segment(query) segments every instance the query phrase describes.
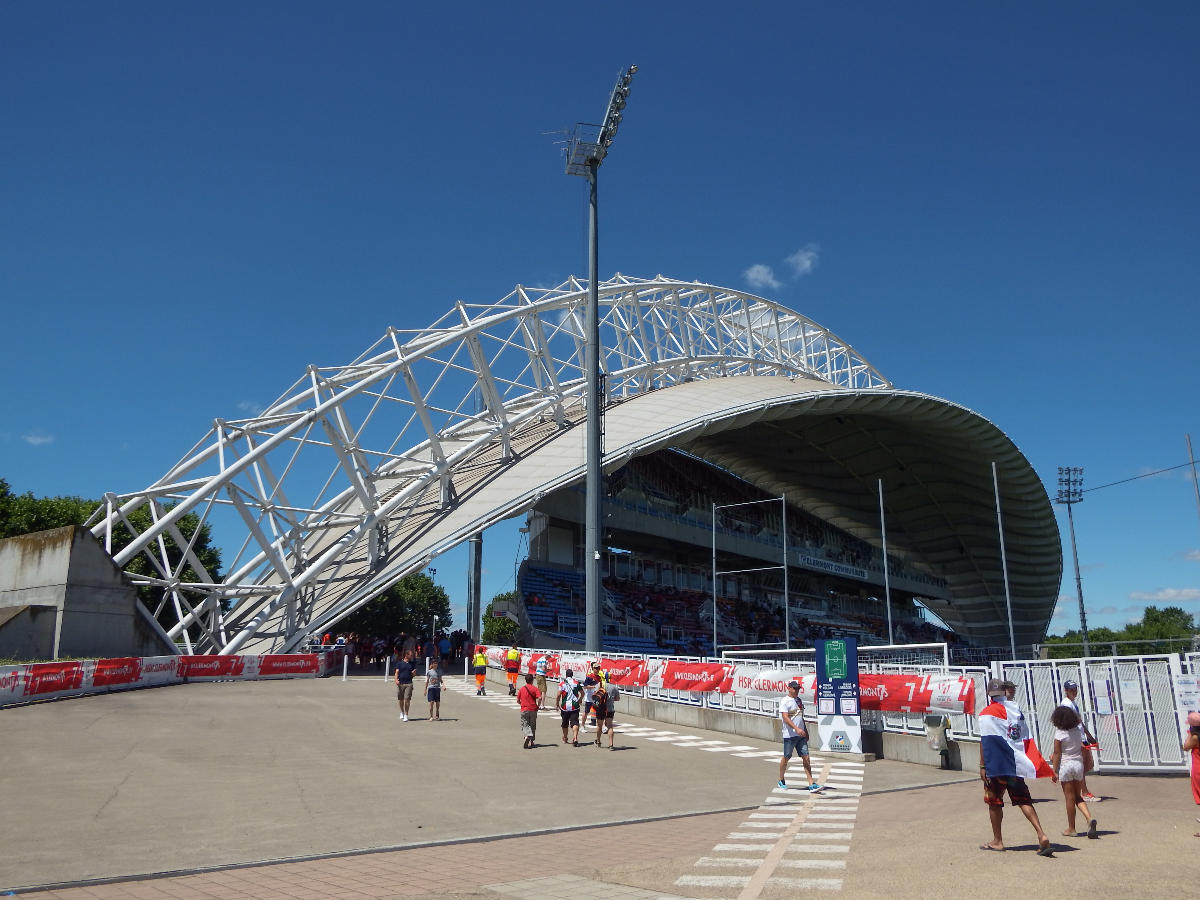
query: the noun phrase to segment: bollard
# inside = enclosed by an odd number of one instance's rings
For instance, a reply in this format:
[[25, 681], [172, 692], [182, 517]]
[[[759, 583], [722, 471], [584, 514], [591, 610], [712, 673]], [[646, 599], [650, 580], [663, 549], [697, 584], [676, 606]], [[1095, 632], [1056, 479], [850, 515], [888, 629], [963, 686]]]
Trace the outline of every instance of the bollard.
[[343, 660], [343, 674], [342, 678], [343, 682], [348, 681], [348, 665], [349, 655], [344, 653]]
[[391, 655], [389, 654], [385, 659], [385, 669], [383, 679], [385, 682], [388, 680], [388, 676], [390, 669], [390, 663]]

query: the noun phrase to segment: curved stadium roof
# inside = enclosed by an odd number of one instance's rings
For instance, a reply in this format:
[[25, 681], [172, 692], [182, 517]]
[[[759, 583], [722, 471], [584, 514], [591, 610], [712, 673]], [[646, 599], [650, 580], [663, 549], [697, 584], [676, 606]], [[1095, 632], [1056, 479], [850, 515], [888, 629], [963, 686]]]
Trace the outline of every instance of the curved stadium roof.
[[[393, 329], [348, 366], [314, 367], [263, 413], [251, 419], [220, 421], [160, 480], [144, 490], [110, 497], [94, 518], [93, 532], [102, 537], [133, 508], [149, 504], [158, 523], [114, 557], [123, 566], [141, 552], [157, 559], [157, 577], [135, 579], [163, 588], [163, 609], [177, 609], [177, 623], [167, 631], [200, 652], [289, 650], [477, 531], [532, 507], [543, 495], [584, 480], [583, 331], [587, 286], [573, 279], [553, 289], [519, 288], [496, 304], [459, 304], [431, 327], [413, 333]], [[730, 289], [664, 278], [634, 279], [619, 275], [599, 285], [606, 380], [605, 466], [612, 469], [631, 457], [675, 446], [718, 465], [873, 544], [878, 536], [878, 478], [884, 480], [889, 551], [921, 560], [947, 581], [951, 599], [929, 605], [952, 629], [984, 645], [1005, 645], [1009, 634], [990, 465], [997, 463], [1016, 641], [1023, 645], [1042, 638], [1061, 580], [1061, 544], [1049, 497], [1027, 460], [1005, 434], [977, 413], [937, 397], [897, 389], [845, 342], [810, 320], [765, 299]], [[158, 553], [163, 534], [177, 537], [177, 520], [190, 510], [223, 533], [232, 529], [245, 537], [223, 578], [202, 572], [190, 583]], [[220, 598], [235, 600], [232, 612], [221, 613]]]

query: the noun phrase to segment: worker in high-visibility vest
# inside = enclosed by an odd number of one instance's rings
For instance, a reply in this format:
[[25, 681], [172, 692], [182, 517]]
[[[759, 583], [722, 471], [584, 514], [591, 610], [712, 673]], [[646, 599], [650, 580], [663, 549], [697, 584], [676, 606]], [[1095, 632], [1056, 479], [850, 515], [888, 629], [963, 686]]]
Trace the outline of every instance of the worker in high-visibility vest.
[[506, 653], [505, 666], [508, 680], [509, 696], [515, 696], [517, 692], [516, 685], [520, 666], [521, 654], [515, 643], [514, 643]]
[[477, 690], [477, 696], [486, 696], [485, 683], [488, 660], [486, 653], [486, 647], [482, 645], [477, 645], [473, 659], [473, 668], [476, 680]]

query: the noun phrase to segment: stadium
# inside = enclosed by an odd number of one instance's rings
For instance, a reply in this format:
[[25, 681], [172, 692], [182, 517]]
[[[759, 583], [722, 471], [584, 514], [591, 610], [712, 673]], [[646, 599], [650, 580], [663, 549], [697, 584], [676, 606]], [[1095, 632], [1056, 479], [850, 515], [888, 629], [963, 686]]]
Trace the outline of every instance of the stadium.
[[[955, 402], [897, 387], [840, 337], [775, 302], [737, 290], [659, 276], [642, 280], [619, 275], [599, 284], [604, 423], [603, 650], [705, 654], [729, 645], [804, 645], [821, 636], [852, 635], [867, 644], [897, 642], [946, 640], [963, 655], [1009, 645], [1010, 616], [1018, 654], [1044, 637], [1061, 582], [1061, 544], [1050, 501], [1030, 463], [998, 426]], [[134, 581], [159, 589], [154, 625], [174, 615], [163, 636], [195, 653], [290, 652], [413, 571], [501, 521], [525, 515], [530, 553], [521, 566], [516, 613], [531, 645], [569, 647], [583, 643], [584, 322], [588, 285], [573, 278], [555, 288], [518, 288], [494, 304], [458, 303], [427, 329], [393, 329], [346, 366], [313, 367], [253, 419], [220, 420], [160, 479], [142, 491], [109, 495], [90, 525], [111, 549], [113, 532], [145, 506], [153, 523], [113, 556], [119, 566], [148, 555]], [[186, 514], [240, 540], [226, 574], [215, 578], [193, 563], [189, 581], [165, 549], [169, 541], [186, 546], [178, 524]]]

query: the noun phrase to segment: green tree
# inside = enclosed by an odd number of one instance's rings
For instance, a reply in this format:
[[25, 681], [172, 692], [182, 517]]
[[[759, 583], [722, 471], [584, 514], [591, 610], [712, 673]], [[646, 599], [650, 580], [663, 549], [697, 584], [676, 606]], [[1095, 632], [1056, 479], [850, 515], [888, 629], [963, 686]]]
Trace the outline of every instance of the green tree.
[[383, 593], [337, 623], [337, 629], [342, 632], [356, 632], [360, 634], [394, 637], [403, 632], [415, 635], [429, 634], [434, 614], [438, 617], [437, 630], [449, 631], [452, 624], [449, 596], [443, 587], [436, 584], [431, 576], [424, 571], [407, 575]]
[[517, 639], [520, 631], [519, 624], [505, 617], [496, 617], [493, 613], [493, 607], [496, 602], [510, 603], [516, 600], [517, 595], [515, 591], [509, 591], [495, 595], [485, 608], [481, 642], [488, 645], [502, 645], [507, 646]]

